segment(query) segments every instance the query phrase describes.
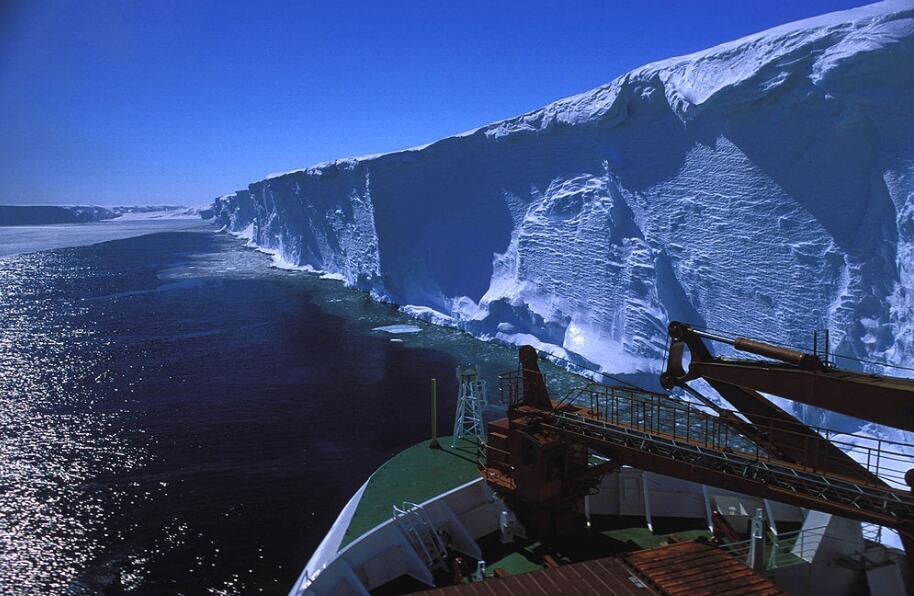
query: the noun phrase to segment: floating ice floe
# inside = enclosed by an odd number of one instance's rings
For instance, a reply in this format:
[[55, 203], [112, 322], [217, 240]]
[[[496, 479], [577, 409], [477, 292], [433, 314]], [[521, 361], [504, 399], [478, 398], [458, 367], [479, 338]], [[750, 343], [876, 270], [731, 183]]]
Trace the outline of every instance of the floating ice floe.
[[421, 331], [420, 327], [413, 325], [392, 325], [373, 328], [373, 331], [381, 331], [393, 334], [402, 334], [417, 333]]

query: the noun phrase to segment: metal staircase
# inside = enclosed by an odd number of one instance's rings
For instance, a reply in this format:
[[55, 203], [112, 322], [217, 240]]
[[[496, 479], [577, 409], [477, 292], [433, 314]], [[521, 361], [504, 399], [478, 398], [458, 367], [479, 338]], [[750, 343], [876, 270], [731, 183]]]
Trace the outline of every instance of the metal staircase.
[[421, 560], [430, 570], [444, 565], [447, 554], [447, 547], [436, 531], [427, 514], [421, 506], [410, 502], [404, 502], [401, 509], [393, 505], [393, 517], [394, 521], [407, 538]]

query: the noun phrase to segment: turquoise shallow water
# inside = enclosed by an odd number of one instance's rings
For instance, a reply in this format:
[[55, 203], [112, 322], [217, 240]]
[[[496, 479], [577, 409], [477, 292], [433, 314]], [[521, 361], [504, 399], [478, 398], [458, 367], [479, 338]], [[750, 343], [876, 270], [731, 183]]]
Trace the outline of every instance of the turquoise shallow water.
[[[142, 594], [179, 593], [285, 593], [345, 502], [374, 469], [398, 451], [429, 436], [429, 379], [438, 378], [440, 426], [445, 435], [453, 423], [458, 363], [478, 363], [491, 388], [490, 417], [500, 417], [495, 374], [515, 368], [514, 349], [481, 343], [461, 333], [413, 321], [389, 306], [376, 304], [332, 281], [270, 267], [269, 257], [247, 248], [238, 240], [200, 226], [90, 245], [0, 257], [0, 571], [1, 593]], [[394, 335], [373, 329], [390, 325], [416, 325], [419, 332]], [[567, 388], [575, 380], [547, 367]]]

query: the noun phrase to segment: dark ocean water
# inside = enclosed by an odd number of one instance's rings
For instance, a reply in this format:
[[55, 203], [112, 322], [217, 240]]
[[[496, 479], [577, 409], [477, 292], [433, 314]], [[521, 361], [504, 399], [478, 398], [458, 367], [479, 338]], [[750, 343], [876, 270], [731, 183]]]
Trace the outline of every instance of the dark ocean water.
[[[410, 321], [390, 306], [376, 304], [334, 282], [270, 267], [270, 257], [243, 247], [239, 240], [205, 229], [166, 233], [0, 258], [0, 574], [0, 594], [209, 594], [286, 593], [343, 505], [376, 467], [400, 450], [429, 436], [429, 379], [438, 377], [441, 435], [453, 424], [457, 363], [479, 363], [495, 398], [495, 374], [515, 368], [514, 350], [477, 342], [463, 334]], [[375, 326], [418, 323], [420, 333], [395, 336], [374, 330]], [[488, 414], [496, 418], [502, 406], [494, 402]]]

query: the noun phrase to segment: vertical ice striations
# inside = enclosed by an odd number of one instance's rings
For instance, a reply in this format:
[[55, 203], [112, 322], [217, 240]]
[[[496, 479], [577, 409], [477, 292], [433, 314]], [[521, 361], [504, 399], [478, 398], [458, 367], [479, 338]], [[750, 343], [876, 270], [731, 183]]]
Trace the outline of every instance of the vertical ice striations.
[[274, 253], [285, 263], [338, 275], [353, 287], [372, 292], [381, 287], [377, 239], [369, 169], [357, 160], [343, 160], [270, 178], [253, 184], [246, 190], [216, 199], [217, 221], [229, 231], [245, 236], [254, 244]]
[[664, 347], [666, 322], [674, 318], [728, 331], [809, 348], [812, 329], [830, 327], [844, 355], [911, 366], [914, 355], [914, 79], [914, 0], [890, 1], [787, 25], [691, 55], [645, 66], [602, 87], [524, 115], [419, 148], [391, 154], [339, 161], [269, 178], [215, 202], [220, 222], [236, 233], [248, 230], [253, 242], [292, 263], [339, 275], [347, 284], [412, 309], [414, 313], [458, 326], [480, 337], [532, 343], [572, 359], [584, 359], [616, 372], [658, 370]]

